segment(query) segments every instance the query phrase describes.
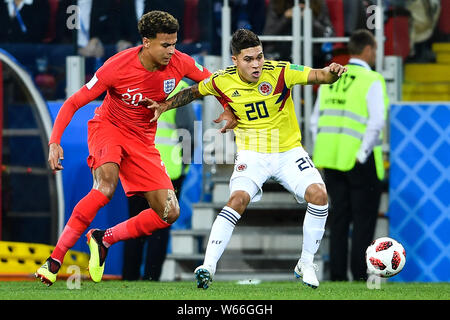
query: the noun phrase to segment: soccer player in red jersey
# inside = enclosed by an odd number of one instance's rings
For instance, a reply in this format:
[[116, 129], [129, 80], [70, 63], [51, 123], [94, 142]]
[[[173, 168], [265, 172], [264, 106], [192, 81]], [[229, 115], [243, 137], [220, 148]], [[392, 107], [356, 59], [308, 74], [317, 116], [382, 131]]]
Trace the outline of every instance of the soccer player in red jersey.
[[[187, 55], [175, 49], [179, 25], [176, 19], [168, 13], [160, 11], [152, 11], [143, 15], [138, 24], [138, 29], [144, 44], [120, 52], [109, 59], [97, 71], [92, 79], [63, 104], [56, 118], [49, 143], [49, 164], [52, 170], [62, 170], [63, 149], [60, 144], [61, 136], [77, 110], [107, 91], [106, 96], [101, 106], [96, 109], [94, 117], [88, 122], [88, 139], [89, 155], [87, 161], [93, 175], [93, 188], [75, 207], [50, 257], [36, 272], [36, 276], [48, 285], [53, 284], [67, 252], [75, 244], [91, 223], [99, 209], [106, 205], [113, 197], [119, 178], [127, 196], [139, 194], [145, 197], [151, 208], [105, 231], [96, 229], [90, 230], [87, 234], [91, 255], [89, 263], [89, 271], [93, 280], [97, 282], [101, 280], [108, 247], [119, 241], [151, 234], [155, 230], [167, 227], [176, 221], [179, 215], [179, 207], [170, 178], [167, 174], [159, 153], [155, 147], [154, 138], [157, 126], [155, 122], [150, 122], [154, 112], [139, 104], [145, 97], [157, 101], [165, 100], [181, 79], [185, 77], [197, 82], [209, 77], [211, 73]], [[229, 110], [225, 110], [218, 119], [227, 121], [224, 128], [232, 128], [235, 124], [235, 117]]]

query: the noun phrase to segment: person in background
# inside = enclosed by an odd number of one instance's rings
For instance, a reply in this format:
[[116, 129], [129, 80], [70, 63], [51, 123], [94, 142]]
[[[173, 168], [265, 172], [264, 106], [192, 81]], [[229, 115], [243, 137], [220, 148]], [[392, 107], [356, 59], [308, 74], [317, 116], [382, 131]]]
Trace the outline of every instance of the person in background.
[[[222, 12], [223, 0], [199, 0], [198, 5], [198, 17], [201, 27], [199, 31], [199, 35], [200, 41], [205, 42], [210, 46], [209, 50], [209, 54], [214, 55], [221, 55], [222, 21]], [[230, 0], [229, 4], [231, 11], [231, 30], [242, 28], [251, 30], [257, 34], [262, 34], [264, 29], [266, 14], [266, 0]]]
[[173, 0], [169, 1], [159, 0], [117, 0], [117, 6], [118, 4], [120, 14], [118, 18], [119, 29], [118, 36], [116, 40], [116, 45], [117, 53], [129, 47], [136, 45], [140, 40], [139, 34], [137, 29], [136, 24], [144, 13], [149, 11], [158, 10], [168, 12], [177, 19], [181, 27], [178, 36], [178, 43], [182, 42], [184, 38], [183, 32], [184, 16], [184, 9], [185, 7], [184, 0]]
[[[294, 0], [271, 0], [268, 5], [265, 26], [263, 32], [264, 35], [292, 35], [292, 21]], [[329, 37], [334, 36], [334, 29], [329, 16], [328, 7], [325, 0], [312, 0], [310, 3], [313, 15], [313, 37]], [[265, 52], [268, 58], [278, 60], [292, 60], [292, 44], [289, 42], [268, 42], [265, 48]], [[323, 66], [325, 63], [327, 52], [324, 50], [328, 50], [321, 44], [313, 44], [313, 66]], [[304, 1], [300, 1], [300, 6], [303, 11], [304, 5]]]
[[321, 85], [311, 119], [311, 129], [314, 141], [313, 161], [318, 168], [323, 168], [324, 178], [330, 199], [330, 216], [329, 220], [330, 240], [330, 259], [331, 281], [347, 281], [348, 242], [350, 227], [352, 223], [350, 264], [353, 280], [363, 280], [367, 278], [365, 258], [365, 250], [373, 239], [380, 201], [384, 171], [382, 149], [382, 131], [385, 125], [388, 102], [385, 81], [382, 75], [372, 70], [375, 64], [377, 44], [372, 32], [362, 29], [354, 32], [351, 37], [348, 46], [351, 57], [347, 66], [348, 72], [335, 83], [331, 85]]
[[376, 0], [360, 1], [362, 0], [343, 0], [344, 22], [344, 35], [349, 36], [356, 30], [366, 28], [367, 15], [366, 10], [367, 6], [372, 4], [376, 4]]
[[407, 1], [406, 8], [410, 11], [412, 19], [410, 33], [410, 55], [408, 58], [408, 62], [435, 62], [436, 58], [435, 54], [432, 50], [433, 35], [440, 16], [441, 8], [440, 0], [413, 0], [411, 1]]
[[46, 34], [50, 17], [50, 7], [47, 0], [2, 0], [0, 3], [0, 43], [42, 43], [46, 35]]

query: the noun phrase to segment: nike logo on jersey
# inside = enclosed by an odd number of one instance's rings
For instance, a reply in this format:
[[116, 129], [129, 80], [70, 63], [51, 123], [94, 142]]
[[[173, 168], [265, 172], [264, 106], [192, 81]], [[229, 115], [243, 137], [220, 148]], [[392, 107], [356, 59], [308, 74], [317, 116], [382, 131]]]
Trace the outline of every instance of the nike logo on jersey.
[[132, 89], [128, 88], [127, 87], [127, 92], [133, 92], [137, 90], [139, 90], [139, 88]]

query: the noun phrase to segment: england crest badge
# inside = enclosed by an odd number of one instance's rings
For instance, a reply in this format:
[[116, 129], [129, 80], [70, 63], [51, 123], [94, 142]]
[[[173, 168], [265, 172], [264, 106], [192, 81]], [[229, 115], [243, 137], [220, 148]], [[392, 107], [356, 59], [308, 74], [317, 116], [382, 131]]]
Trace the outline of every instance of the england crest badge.
[[164, 81], [163, 85], [165, 94], [168, 94], [174, 90], [176, 82], [175, 83], [175, 78], [170, 78], [172, 79], [164, 80]]

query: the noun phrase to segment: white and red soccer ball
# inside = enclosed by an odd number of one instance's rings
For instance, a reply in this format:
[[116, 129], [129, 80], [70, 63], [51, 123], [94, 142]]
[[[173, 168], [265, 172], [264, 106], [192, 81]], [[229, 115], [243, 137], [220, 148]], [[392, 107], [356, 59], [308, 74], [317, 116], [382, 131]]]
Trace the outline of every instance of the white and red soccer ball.
[[397, 241], [388, 237], [382, 237], [373, 241], [366, 250], [366, 261], [369, 274], [373, 274], [385, 278], [391, 277], [399, 273], [404, 267], [406, 260], [406, 252], [402, 245]]

